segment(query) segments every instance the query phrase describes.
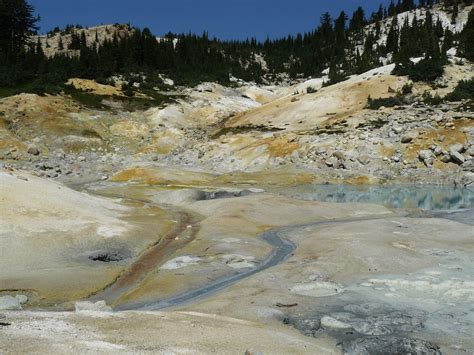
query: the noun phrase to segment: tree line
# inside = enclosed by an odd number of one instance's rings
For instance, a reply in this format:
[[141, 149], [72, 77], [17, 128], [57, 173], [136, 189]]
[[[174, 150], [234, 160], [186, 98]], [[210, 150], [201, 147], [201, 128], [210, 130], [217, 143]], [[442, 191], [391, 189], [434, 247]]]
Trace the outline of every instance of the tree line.
[[[13, 86], [31, 82], [47, 85], [64, 83], [67, 78], [74, 77], [90, 78], [104, 81], [112, 75], [140, 73], [152, 84], [159, 81], [158, 73], [164, 74], [183, 85], [191, 85], [204, 81], [215, 81], [225, 84], [229, 83], [230, 75], [249, 81], [261, 82], [266, 77], [276, 77], [282, 72], [294, 77], [320, 76], [323, 70], [329, 68], [329, 84], [342, 80], [349, 75], [363, 72], [381, 65], [383, 58], [390, 58], [397, 63], [395, 72], [402, 75], [411, 75], [415, 79], [429, 80], [438, 76], [446, 61], [446, 51], [456, 45], [460, 54], [473, 61], [474, 13], [470, 13], [468, 22], [462, 33], [456, 34], [444, 29], [440, 20], [433, 17], [429, 9], [440, 1], [432, 0], [403, 0], [391, 1], [387, 7], [382, 6], [368, 16], [361, 6], [350, 17], [342, 11], [335, 19], [328, 12], [322, 15], [319, 26], [310, 32], [260, 42], [253, 38], [241, 41], [225, 41], [210, 37], [207, 33], [168, 34], [159, 42], [150, 30], [134, 28], [130, 35], [120, 39], [115, 32], [112, 38], [101, 42], [97, 40], [88, 45], [84, 32], [71, 25], [62, 31], [57, 27], [49, 35], [70, 33], [71, 41], [66, 45], [60, 40], [59, 47], [74, 50], [76, 55], [61, 52], [49, 58], [44, 54], [41, 41], [36, 42], [29, 40], [36, 33], [38, 18], [34, 16], [34, 8], [25, 0], [0, 0], [0, 86]], [[455, 21], [459, 7], [472, 4], [472, 0], [444, 0], [443, 5], [452, 11], [452, 21]], [[398, 24], [397, 14], [418, 8], [427, 9], [423, 19], [415, 17]], [[383, 33], [382, 21], [392, 17], [387, 33]], [[415, 64], [410, 61], [414, 57], [423, 57], [422, 61]], [[257, 57], [264, 58], [266, 66]]]

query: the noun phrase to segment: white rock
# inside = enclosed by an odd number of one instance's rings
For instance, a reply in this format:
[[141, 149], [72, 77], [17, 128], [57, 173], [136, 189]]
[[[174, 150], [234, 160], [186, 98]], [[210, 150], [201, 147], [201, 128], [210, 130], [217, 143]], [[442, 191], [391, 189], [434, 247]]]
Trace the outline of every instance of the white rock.
[[418, 133], [414, 131], [410, 131], [401, 138], [401, 142], [407, 144], [405, 143], [409, 143], [418, 137]]
[[344, 292], [344, 288], [339, 284], [333, 282], [325, 281], [313, 281], [315, 282], [308, 283], [298, 284], [290, 288], [290, 292], [301, 295], [305, 296], [316, 297], [323, 297], [335, 295]]
[[101, 300], [94, 303], [89, 301], [77, 302], [75, 304], [75, 308], [76, 312], [111, 312], [113, 311], [111, 307], [107, 305], [105, 301]]
[[462, 144], [458, 143], [453, 145], [449, 147], [450, 154], [451, 152], [455, 152], [459, 153], [463, 152], [464, 148], [464, 146]]
[[459, 164], [463, 164], [465, 161], [465, 159], [463, 155], [458, 152], [454, 151], [450, 151], [450, 156], [453, 161]]
[[395, 126], [392, 128], [393, 132], [396, 132], [394, 133], [399, 134], [403, 132], [404, 130], [404, 128], [400, 126]]
[[328, 316], [323, 316], [321, 319], [321, 325], [326, 328], [341, 329], [349, 329], [353, 327], [349, 324], [344, 322], [342, 322], [332, 317]]
[[173, 270], [182, 268], [186, 267], [190, 265], [197, 265], [200, 260], [201, 262], [201, 258], [192, 256], [181, 256], [179, 257], [178, 257], [168, 261], [160, 267], [160, 269], [165, 270]]
[[420, 160], [425, 161], [430, 159], [433, 158], [433, 153], [429, 150], [422, 150], [419, 152], [419, 156]]
[[224, 255], [220, 258], [226, 263], [226, 265], [232, 268], [237, 269], [251, 268], [255, 267], [255, 263], [254, 262], [255, 258], [251, 256], [246, 256], [235, 254], [227, 254], [229, 255]]
[[239, 269], [254, 268], [255, 266], [255, 264], [251, 262], [245, 261], [241, 261], [237, 262], [229, 263], [226, 265], [234, 269]]
[[466, 152], [469, 156], [474, 157], [474, 145], [473, 145], [466, 151], [468, 152]]
[[361, 154], [357, 159], [362, 165], [366, 165], [370, 163], [371, 159], [369, 155], [365, 154]]
[[449, 154], [445, 154], [441, 157], [441, 161], [444, 163], [447, 163], [451, 161], [451, 158]]
[[15, 297], [13, 297], [8, 295], [6, 296], [0, 297], [0, 310], [20, 310], [22, 309], [20, 300]]
[[19, 304], [26, 304], [28, 301], [28, 297], [26, 295], [18, 294], [14, 297], [21, 303]]
[[28, 146], [27, 150], [28, 154], [34, 155], [36, 156], [40, 154], [40, 152], [39, 148], [35, 145], [32, 145]]

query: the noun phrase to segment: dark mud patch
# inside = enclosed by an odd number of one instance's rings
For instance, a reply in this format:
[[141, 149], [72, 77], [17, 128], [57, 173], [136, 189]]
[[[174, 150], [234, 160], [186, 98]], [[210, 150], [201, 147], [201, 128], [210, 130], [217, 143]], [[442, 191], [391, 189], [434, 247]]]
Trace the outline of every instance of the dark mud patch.
[[105, 263], [117, 263], [127, 259], [131, 258], [131, 253], [126, 250], [99, 250], [91, 252], [87, 255], [87, 259], [91, 261]]
[[89, 256], [89, 259], [93, 261], [98, 261], [107, 263], [112, 262], [118, 262], [124, 260], [124, 256], [117, 253], [98, 253], [97, 255], [93, 255]]
[[375, 336], [373, 337], [359, 338], [343, 346], [342, 349], [345, 354], [417, 354], [436, 355], [441, 354], [440, 349], [438, 346], [426, 341], [420, 339], [406, 338], [402, 338], [394, 336], [382, 337]]
[[[427, 341], [416, 337], [424, 328], [425, 315], [421, 312], [416, 310], [397, 310], [385, 305], [373, 303], [349, 304], [343, 306], [325, 305], [316, 310], [311, 309], [296, 313], [290, 313], [283, 319], [283, 323], [297, 329], [307, 336], [316, 338], [328, 335], [338, 341], [338, 345], [345, 354], [441, 354], [438, 346]], [[332, 325], [328, 319], [334, 321]]]

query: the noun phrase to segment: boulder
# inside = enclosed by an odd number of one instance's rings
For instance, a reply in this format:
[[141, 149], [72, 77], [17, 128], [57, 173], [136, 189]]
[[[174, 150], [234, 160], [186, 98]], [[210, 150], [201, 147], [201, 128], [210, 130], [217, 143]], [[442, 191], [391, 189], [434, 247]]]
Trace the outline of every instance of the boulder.
[[466, 152], [466, 154], [472, 157], [474, 157], [474, 145], [472, 145]]
[[431, 150], [423, 150], [419, 151], [419, 158], [421, 161], [425, 161], [433, 158], [433, 154]]
[[393, 127], [392, 128], [392, 129], [394, 133], [399, 134], [403, 132], [404, 130], [404, 128], [400, 126], [395, 126]]
[[32, 145], [28, 146], [27, 150], [28, 154], [34, 155], [37, 156], [41, 153], [40, 152], [39, 148], [35, 145]]
[[453, 152], [462, 153], [464, 150], [464, 146], [462, 144], [458, 143], [453, 145], [449, 148], [450, 153]]
[[466, 160], [462, 154], [458, 152], [454, 151], [450, 151], [450, 156], [452, 160], [453, 161], [458, 164], [463, 164], [465, 161]]
[[339, 163], [337, 159], [338, 158], [332, 157], [330, 158], [329, 158], [325, 160], [325, 164], [329, 167], [338, 167], [339, 165]]
[[365, 154], [362, 154], [358, 156], [357, 160], [363, 165], [367, 165], [369, 164], [371, 160], [369, 155]]
[[441, 147], [437, 146], [436, 147], [434, 151], [434, 154], [437, 156], [439, 156], [443, 154], [443, 149]]
[[342, 151], [335, 151], [333, 154], [333, 156], [337, 158], [339, 160], [345, 160], [345, 153]]
[[327, 149], [323, 146], [318, 146], [316, 149], [316, 154], [321, 155], [326, 153], [327, 151]]
[[411, 142], [418, 137], [418, 133], [414, 131], [411, 131], [402, 136], [401, 141], [402, 143], [406, 144]]
[[434, 162], [434, 156], [431, 150], [421, 150], [419, 153], [419, 158], [427, 167], [431, 166]]
[[447, 163], [451, 161], [451, 158], [449, 154], [444, 154], [441, 158], [440, 160], [444, 163]]

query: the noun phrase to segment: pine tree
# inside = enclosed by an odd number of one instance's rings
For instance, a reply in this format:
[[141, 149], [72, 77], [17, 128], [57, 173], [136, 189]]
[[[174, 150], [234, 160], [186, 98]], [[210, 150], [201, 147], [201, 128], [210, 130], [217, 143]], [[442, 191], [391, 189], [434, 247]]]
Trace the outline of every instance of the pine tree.
[[437, 37], [441, 39], [444, 35], [444, 29], [441, 20], [438, 18], [436, 23], [435, 30]]
[[458, 2], [456, 1], [454, 1], [452, 15], [451, 22], [452, 24], [456, 24], [457, 19], [459, 12]]
[[71, 35], [71, 40], [68, 46], [68, 49], [71, 50], [79, 50], [81, 47], [81, 39], [77, 33], [75, 32], [74, 31]]
[[468, 20], [463, 30], [460, 35], [459, 46], [459, 50], [461, 55], [462, 55], [470, 61], [474, 61], [474, 10], [471, 10], [468, 17]]
[[0, 54], [17, 54], [21, 52], [28, 39], [31, 35], [35, 34], [38, 29], [36, 25], [40, 18], [34, 16], [34, 8], [24, 0], [0, 0]]
[[395, 15], [396, 15], [396, 10], [395, 5], [393, 0], [391, 0], [389, 5], [388, 12], [388, 16], [391, 17]]
[[444, 34], [444, 38], [442, 48], [442, 52], [445, 53], [450, 49], [453, 47], [454, 41], [454, 36], [452, 32], [448, 29], [447, 28]]
[[413, 0], [403, 0], [402, 5], [402, 11], [409, 11], [415, 8], [415, 5]]
[[87, 40], [85, 31], [83, 31], [81, 32], [80, 43], [80, 47], [83, 48], [83, 47], [87, 47]]
[[356, 33], [360, 32], [365, 25], [366, 23], [365, 17], [365, 13], [362, 7], [358, 7], [356, 11], [354, 12], [349, 24], [349, 30]]
[[386, 49], [388, 53], [396, 53], [398, 52], [399, 44], [399, 39], [398, 20], [396, 16], [392, 19], [391, 27], [387, 36], [386, 45]]
[[40, 38], [38, 37], [36, 45], [36, 49], [35, 50], [37, 55], [41, 56], [45, 56], [44, 55], [42, 44]]
[[335, 35], [335, 46], [334, 48], [335, 52], [335, 56], [339, 58], [345, 56], [345, 49], [347, 45], [346, 27], [347, 15], [342, 11], [339, 16], [335, 21], [334, 27]]

